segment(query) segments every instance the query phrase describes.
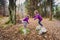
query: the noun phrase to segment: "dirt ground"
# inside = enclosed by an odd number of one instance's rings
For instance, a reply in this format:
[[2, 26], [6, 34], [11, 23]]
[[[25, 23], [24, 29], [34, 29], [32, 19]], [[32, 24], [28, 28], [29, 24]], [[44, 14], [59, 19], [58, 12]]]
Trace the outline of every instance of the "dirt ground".
[[[2, 26], [0, 26], [0, 40], [60, 40], [60, 21], [54, 19], [51, 21], [48, 20], [50, 19], [46, 19], [44, 18], [42, 22], [43, 25], [45, 25], [43, 26], [47, 28], [48, 32], [46, 34], [42, 35], [38, 35], [36, 31], [35, 30], [36, 26], [38, 26], [37, 20], [35, 21], [31, 18], [30, 17], [29, 23], [27, 27], [28, 28], [32, 31], [27, 35], [21, 35], [19, 31], [19, 28], [23, 26], [22, 24], [10, 25], [9, 24], [6, 28], [2, 28]], [[6, 20], [5, 19], [5, 21], [6, 21]], [[3, 22], [3, 21], [2, 20], [2, 22]], [[0, 21], [0, 23], [1, 23], [1, 22]]]

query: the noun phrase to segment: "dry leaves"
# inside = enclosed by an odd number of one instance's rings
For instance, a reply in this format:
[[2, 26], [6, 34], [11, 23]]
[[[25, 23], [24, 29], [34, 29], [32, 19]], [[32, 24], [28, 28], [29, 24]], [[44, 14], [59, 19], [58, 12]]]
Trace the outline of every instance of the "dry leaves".
[[[49, 30], [48, 31], [46, 34], [42, 35], [38, 35], [35, 29], [38, 24], [36, 20], [35, 22], [32, 18], [30, 18], [29, 23], [27, 29], [28, 27], [31, 31], [30, 34], [26, 35], [21, 35], [19, 31], [19, 27], [21, 27], [22, 25], [21, 24], [13, 25], [11, 28], [9, 25], [9, 29], [7, 26], [6, 29], [4, 29], [0, 28], [0, 40], [60, 40], [59, 38], [60, 36], [60, 24], [59, 26], [60, 22], [60, 21], [55, 20], [51, 21], [47, 20], [49, 19], [44, 19], [42, 22], [42, 23], [44, 26], [45, 27]], [[20, 25], [21, 26], [19, 26], [19, 25]]]

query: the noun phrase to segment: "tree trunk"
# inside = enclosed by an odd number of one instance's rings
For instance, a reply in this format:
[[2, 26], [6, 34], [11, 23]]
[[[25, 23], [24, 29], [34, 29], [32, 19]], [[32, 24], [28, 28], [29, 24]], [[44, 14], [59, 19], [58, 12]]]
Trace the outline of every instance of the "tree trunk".
[[9, 19], [8, 23], [11, 22], [12, 24], [16, 24], [16, 0], [9, 0], [9, 9], [10, 21]]
[[8, 23], [10, 22], [13, 23], [12, 15], [12, 11], [9, 6], [9, 13], [10, 19]]
[[6, 16], [5, 7], [4, 5], [3, 8], [4, 9], [3, 12], [3, 16]]
[[44, 17], [47, 17], [46, 5], [46, 2], [44, 0]]
[[16, 24], [16, 6], [15, 7], [15, 16], [14, 14], [15, 19], [14, 17], [15, 23], [13, 24]]
[[50, 20], [52, 20], [52, 0], [50, 2]]

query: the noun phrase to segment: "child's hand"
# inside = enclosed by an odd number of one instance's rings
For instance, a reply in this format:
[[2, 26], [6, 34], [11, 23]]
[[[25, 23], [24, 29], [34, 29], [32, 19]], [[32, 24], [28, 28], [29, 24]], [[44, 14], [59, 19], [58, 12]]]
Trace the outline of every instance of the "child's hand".
[[36, 20], [35, 17], [34, 20]]
[[29, 24], [29, 23], [28, 22], [28, 24]]

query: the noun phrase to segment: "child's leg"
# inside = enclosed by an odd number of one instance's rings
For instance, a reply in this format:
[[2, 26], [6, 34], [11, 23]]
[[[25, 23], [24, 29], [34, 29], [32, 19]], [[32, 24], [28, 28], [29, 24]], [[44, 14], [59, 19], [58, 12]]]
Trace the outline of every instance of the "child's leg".
[[40, 21], [38, 21], [39, 25], [43, 26]]
[[26, 29], [27, 25], [27, 22], [24, 22], [24, 26]]

